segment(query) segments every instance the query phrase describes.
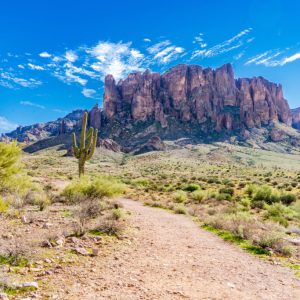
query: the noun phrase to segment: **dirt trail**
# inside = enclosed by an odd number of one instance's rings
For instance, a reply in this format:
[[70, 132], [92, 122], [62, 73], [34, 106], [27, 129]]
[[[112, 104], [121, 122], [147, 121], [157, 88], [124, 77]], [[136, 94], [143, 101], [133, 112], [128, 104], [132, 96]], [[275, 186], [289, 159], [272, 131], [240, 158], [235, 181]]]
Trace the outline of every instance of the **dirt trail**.
[[57, 288], [56, 299], [182, 299], [286, 299], [300, 299], [300, 281], [296, 279], [290, 270], [277, 265], [273, 265], [248, 254], [234, 245], [227, 243], [210, 233], [202, 230], [198, 226], [185, 216], [173, 214], [165, 211], [144, 206], [140, 203], [128, 200], [120, 200], [126, 208], [132, 213], [129, 220], [135, 229], [134, 236], [131, 242], [126, 245], [122, 244], [118, 250], [104, 259], [100, 256], [94, 259], [83, 267], [71, 269], [64, 273], [56, 275], [51, 281]]

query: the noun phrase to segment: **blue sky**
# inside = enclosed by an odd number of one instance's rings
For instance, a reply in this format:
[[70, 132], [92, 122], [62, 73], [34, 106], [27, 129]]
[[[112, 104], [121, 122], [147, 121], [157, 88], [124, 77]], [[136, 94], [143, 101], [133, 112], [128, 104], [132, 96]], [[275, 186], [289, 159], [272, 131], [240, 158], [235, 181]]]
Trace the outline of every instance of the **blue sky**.
[[157, 0], [145, 1], [129, 0], [125, 1], [77, 0], [12, 0], [0, 2], [0, 132], [10, 131], [18, 125], [24, 125], [56, 119], [77, 108], [90, 108], [97, 103], [102, 103], [104, 75], [112, 73], [118, 80], [133, 71], [141, 71], [148, 69], [161, 72], [178, 63], [195, 63], [203, 66], [217, 67], [228, 62], [232, 62], [237, 77], [263, 76], [272, 81], [282, 83], [285, 95], [292, 108], [300, 106], [300, 2], [289, 0], [207, 1], [197, 0], [183, 1], [175, 0], [171, 1]]

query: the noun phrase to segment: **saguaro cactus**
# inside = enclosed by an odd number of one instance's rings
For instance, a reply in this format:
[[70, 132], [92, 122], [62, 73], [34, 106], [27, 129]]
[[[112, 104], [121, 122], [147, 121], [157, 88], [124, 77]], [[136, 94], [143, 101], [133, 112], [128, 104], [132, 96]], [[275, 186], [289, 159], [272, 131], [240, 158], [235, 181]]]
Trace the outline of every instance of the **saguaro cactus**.
[[74, 132], [72, 136], [73, 150], [74, 156], [78, 159], [79, 173], [79, 177], [80, 177], [85, 174], [83, 173], [85, 172], [84, 168], [86, 161], [90, 160], [92, 157], [94, 153], [96, 146], [98, 134], [98, 130], [91, 127], [86, 133], [88, 114], [89, 113], [85, 112], [83, 117], [82, 124], [81, 138], [79, 147], [77, 146], [77, 142], [76, 135]]

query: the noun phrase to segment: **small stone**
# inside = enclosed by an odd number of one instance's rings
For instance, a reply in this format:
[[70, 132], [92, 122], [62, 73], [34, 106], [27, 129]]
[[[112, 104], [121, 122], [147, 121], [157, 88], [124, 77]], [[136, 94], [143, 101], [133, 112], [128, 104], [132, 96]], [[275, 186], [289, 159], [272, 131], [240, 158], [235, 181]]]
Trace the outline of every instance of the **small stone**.
[[76, 253], [81, 255], [85, 256], [89, 255], [88, 251], [84, 248], [76, 247], [78, 248], [75, 248]]
[[22, 287], [31, 287], [37, 289], [39, 288], [37, 287], [39, 287], [37, 282], [26, 282], [22, 284]]
[[58, 247], [62, 247], [63, 246], [65, 241], [64, 237], [59, 237], [56, 241], [56, 243]]
[[50, 223], [48, 223], [47, 222], [43, 224], [42, 228], [44, 229], [48, 229], [52, 226], [54, 225]]
[[45, 258], [44, 261], [49, 264], [52, 263], [52, 260], [48, 258]]
[[9, 299], [6, 293], [0, 293], [0, 300], [9, 300]]
[[5, 239], [12, 239], [15, 237], [11, 234], [4, 234], [1, 236]]
[[233, 283], [228, 282], [227, 285], [229, 288], [233, 288], [234, 290], [235, 286]]
[[99, 252], [99, 249], [97, 248], [93, 248], [92, 251], [92, 256], [98, 256]]
[[27, 224], [28, 222], [28, 221], [25, 215], [22, 215], [21, 218], [21, 220], [23, 224]]

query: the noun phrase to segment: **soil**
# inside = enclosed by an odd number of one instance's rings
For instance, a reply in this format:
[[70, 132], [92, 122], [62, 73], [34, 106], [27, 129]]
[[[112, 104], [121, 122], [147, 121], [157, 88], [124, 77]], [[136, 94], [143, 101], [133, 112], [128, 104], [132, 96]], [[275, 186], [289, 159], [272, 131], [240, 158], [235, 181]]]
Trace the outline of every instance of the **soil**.
[[144, 206], [138, 202], [123, 199], [119, 200], [131, 214], [128, 220], [132, 229], [127, 238], [115, 244], [109, 251], [92, 258], [83, 257], [82, 263], [78, 265], [68, 265], [47, 278], [48, 291], [40, 296], [47, 299], [149, 299], [232, 299], [300, 299], [300, 282], [289, 269], [258, 258], [204, 230], [186, 216], [174, 214], [164, 210]]

